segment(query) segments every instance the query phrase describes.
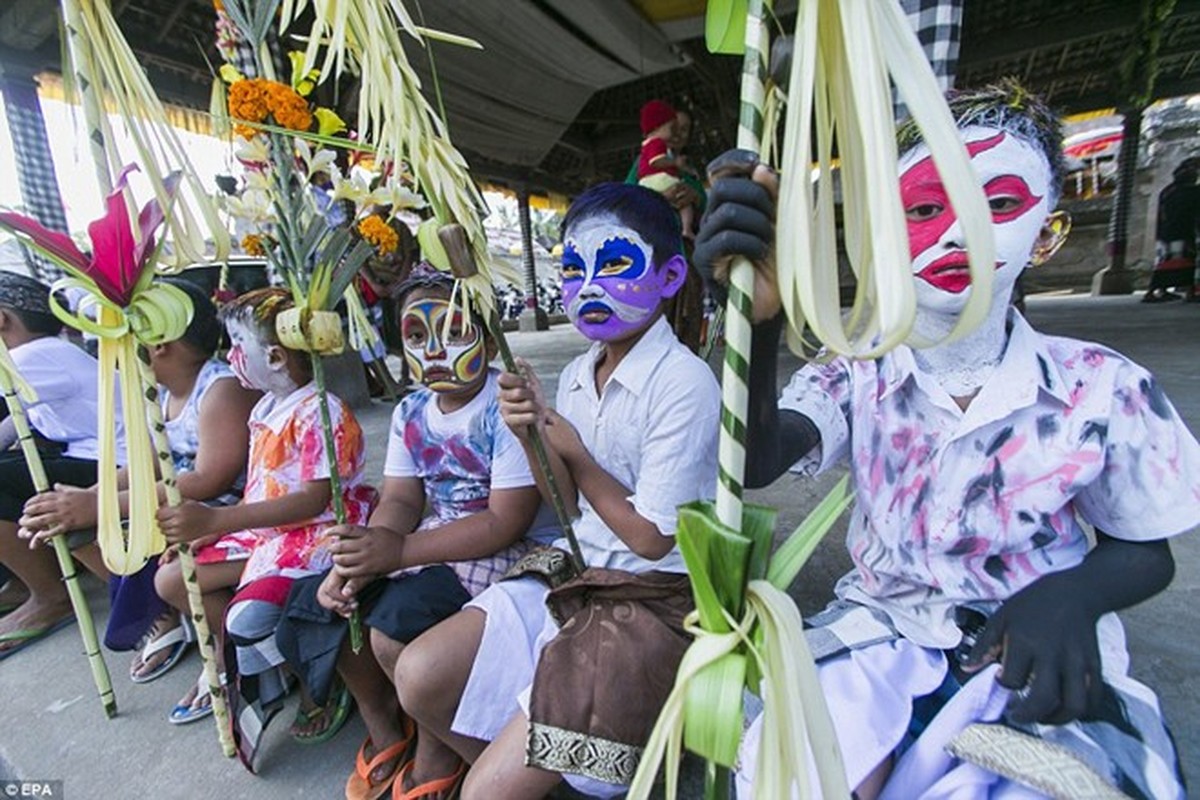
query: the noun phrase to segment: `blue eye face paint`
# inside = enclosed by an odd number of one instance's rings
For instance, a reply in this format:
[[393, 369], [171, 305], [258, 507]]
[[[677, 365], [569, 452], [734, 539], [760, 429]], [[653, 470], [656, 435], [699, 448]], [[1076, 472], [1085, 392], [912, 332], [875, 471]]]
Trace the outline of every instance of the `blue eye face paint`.
[[576, 327], [589, 338], [602, 341], [618, 340], [644, 328], [658, 310], [663, 300], [676, 292], [687, 274], [654, 268], [652, 248], [638, 233], [620, 223], [614, 215], [604, 214], [578, 220], [566, 233], [562, 260], [563, 298], [568, 316]]

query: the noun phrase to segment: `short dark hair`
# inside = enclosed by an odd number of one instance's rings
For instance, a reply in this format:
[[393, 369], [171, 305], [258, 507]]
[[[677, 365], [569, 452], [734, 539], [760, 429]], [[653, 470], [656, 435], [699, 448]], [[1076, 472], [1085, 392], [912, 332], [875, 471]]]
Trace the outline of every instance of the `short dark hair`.
[[[56, 335], [61, 332], [63, 324], [51, 311], [49, 302], [50, 287], [35, 278], [12, 272], [0, 271], [0, 307], [15, 315], [29, 333], [36, 335]], [[61, 294], [57, 299], [62, 302]]]
[[216, 308], [210, 297], [197, 284], [180, 277], [168, 277], [160, 279], [162, 283], [168, 284], [185, 292], [192, 302], [193, 312], [191, 321], [178, 341], [184, 342], [206, 358], [213, 357], [218, 347], [222, 331]]
[[4, 304], [0, 304], [2, 308], [18, 317], [26, 330], [31, 334], [39, 336], [56, 336], [63, 330], [63, 323], [52, 314], [47, 314], [32, 312]]
[[658, 192], [633, 184], [607, 182], [594, 185], [577, 197], [566, 213], [562, 222], [560, 233], [564, 237], [571, 227], [583, 219], [606, 213], [613, 214], [624, 226], [638, 233], [652, 248], [656, 268], [674, 256], [682, 254], [682, 235], [680, 218], [675, 210]]

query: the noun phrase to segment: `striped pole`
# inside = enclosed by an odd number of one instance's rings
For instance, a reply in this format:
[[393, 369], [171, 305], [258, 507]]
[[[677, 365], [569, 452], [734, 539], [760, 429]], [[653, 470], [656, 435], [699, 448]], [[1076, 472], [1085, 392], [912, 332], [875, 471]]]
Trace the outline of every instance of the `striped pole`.
[[[112, 719], [118, 711], [110, 676], [102, 655], [94, 622], [76, 571], [75, 564], [64, 536], [60, 534], [50, 538], [77, 621], [98, 693], [107, 717]], [[0, 390], [3, 394], [36, 492], [43, 493], [51, 488], [39, 453], [34, 442], [22, 402], [18, 396], [16, 386], [19, 376], [6, 346], [0, 340]]]
[[100, 76], [95, 66], [91, 43], [85, 35], [82, 20], [82, 11], [78, 0], [62, 0], [62, 9], [72, 72], [83, 110], [88, 143], [101, 192], [106, 197], [113, 191], [113, 181], [108, 158], [109, 153], [106, 118], [100, 90]]
[[[718, 457], [719, 478], [716, 501], [716, 514], [720, 523], [735, 531], [742, 531], [746, 425], [748, 410], [748, 384], [751, 347], [751, 330], [754, 271], [748, 259], [736, 258], [731, 268], [728, 299], [725, 314], [725, 354], [722, 377], [722, 405]], [[748, 0], [737, 141], [737, 147], [758, 152], [763, 128], [764, 87], [767, 70], [768, 45], [764, 20], [764, 0]], [[705, 797], [709, 800], [722, 800], [729, 796], [730, 774], [727, 768], [708, 761], [705, 772]]]
[[[722, 426], [719, 442], [719, 482], [716, 500], [716, 514], [721, 523], [734, 530], [742, 530], [743, 486], [745, 470], [745, 437], [748, 402], [748, 378], [751, 341], [751, 324], [754, 271], [748, 259], [738, 258], [733, 262], [725, 318], [726, 345], [722, 381]], [[764, 21], [764, 0], [749, 0], [746, 28], [737, 147], [759, 152], [763, 125], [764, 85], [767, 68], [767, 39]]]
[[[191, 619], [195, 628], [206, 682], [208, 686], [222, 752], [227, 758], [235, 755], [229, 713], [215, 658], [214, 640], [204, 609], [201, 590], [198, 583], [194, 558], [189, 545], [179, 547], [178, 556], [187, 593]], [[139, 343], [137, 347], [138, 363], [147, 420], [150, 427], [168, 507], [180, 505], [181, 497], [177, 485], [177, 477], [167, 436], [157, 383], [153, 375], [148, 348]]]

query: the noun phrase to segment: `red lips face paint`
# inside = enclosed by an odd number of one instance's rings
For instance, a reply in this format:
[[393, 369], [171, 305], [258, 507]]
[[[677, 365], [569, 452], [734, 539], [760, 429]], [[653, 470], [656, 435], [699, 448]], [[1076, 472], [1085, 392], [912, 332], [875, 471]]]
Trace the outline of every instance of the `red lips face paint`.
[[[1043, 155], [1027, 144], [1005, 132], [993, 128], [973, 127], [962, 130], [972, 164], [991, 206], [997, 258], [993, 293], [1008, 297], [1021, 270], [1026, 266], [1048, 211], [1050, 170]], [[901, 161], [901, 197], [907, 220], [913, 273], [917, 276], [917, 297], [920, 310], [954, 314], [962, 307], [971, 284], [962, 230], [927, 148], [923, 144], [907, 154]]]

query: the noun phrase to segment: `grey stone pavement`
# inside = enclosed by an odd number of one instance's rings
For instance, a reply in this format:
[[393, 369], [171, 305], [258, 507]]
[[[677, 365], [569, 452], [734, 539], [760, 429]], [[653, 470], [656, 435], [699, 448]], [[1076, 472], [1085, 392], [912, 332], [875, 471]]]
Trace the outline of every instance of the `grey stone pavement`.
[[[156, 797], [161, 798], [340, 798], [357, 746], [366, 733], [356, 715], [337, 738], [320, 747], [297, 745], [286, 733], [296, 705], [294, 697], [268, 730], [255, 776], [221, 756], [211, 720], [178, 727], [166, 723], [168, 710], [196, 678], [200, 662], [194, 651], [170, 673], [151, 684], [136, 686], [126, 678], [131, 654], [106, 652], [119, 704], [119, 716], [109, 721], [103, 716], [81, 649], [78, 632], [72, 625], [0, 663], [0, 778], [62, 780], [67, 799]], [[1030, 297], [1027, 317], [1042, 331], [1102, 341], [1152, 369], [1193, 431], [1200, 431], [1200, 306], [1180, 304], [1140, 305], [1135, 297], [1097, 298], [1058, 295]], [[1135, 674], [1156, 689], [1175, 733], [1189, 784], [1200, 784], [1200, 628], [1194, 612], [1200, 601], [1200, 542], [1194, 532], [1175, 539], [1176, 577], [1168, 591], [1124, 614]], [[552, 391], [561, 367], [587, 344], [573, 329], [564, 325], [542, 333], [511, 334], [512, 350], [530, 360]], [[837, 530], [821, 546], [791, 592], [805, 614], [814, 611], [829, 597], [833, 581], [849, 567]], [[813, 481], [787, 476], [768, 489], [750, 493], [752, 499], [781, 509], [779, 531], [792, 529], [838, 476]], [[369, 475], [380, 476], [391, 407], [378, 401], [358, 412], [369, 441]], [[88, 591], [101, 625], [108, 609], [104, 590], [93, 580]], [[798, 362], [782, 349], [780, 379], [785, 379]]]

